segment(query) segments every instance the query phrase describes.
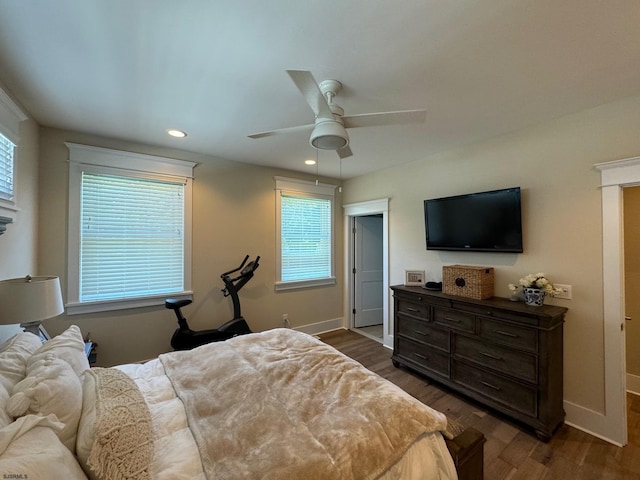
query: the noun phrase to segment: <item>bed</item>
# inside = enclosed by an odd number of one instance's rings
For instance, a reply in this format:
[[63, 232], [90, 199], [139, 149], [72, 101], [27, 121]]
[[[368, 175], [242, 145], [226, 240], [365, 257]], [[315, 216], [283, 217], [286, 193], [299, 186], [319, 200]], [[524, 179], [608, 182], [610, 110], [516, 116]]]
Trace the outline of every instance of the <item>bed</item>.
[[445, 415], [430, 408], [313, 336], [283, 328], [241, 336], [188, 351], [167, 353], [145, 363], [121, 365], [113, 368], [89, 368], [80, 329], [75, 325], [42, 345], [37, 336], [22, 332], [0, 346], [0, 474], [5, 478], [126, 479], [276, 479], [482, 479], [482, 435], [472, 430], [457, 432]]

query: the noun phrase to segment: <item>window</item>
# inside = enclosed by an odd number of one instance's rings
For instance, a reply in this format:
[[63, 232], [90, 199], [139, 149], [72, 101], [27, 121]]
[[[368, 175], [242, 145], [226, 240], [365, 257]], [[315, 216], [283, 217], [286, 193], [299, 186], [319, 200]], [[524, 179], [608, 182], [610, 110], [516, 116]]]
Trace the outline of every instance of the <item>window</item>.
[[[0, 216], [9, 215], [13, 216], [18, 209], [16, 207], [16, 183], [15, 179], [16, 167], [16, 147], [19, 143], [19, 124], [27, 118], [17, 105], [0, 89]], [[9, 222], [12, 218], [6, 218]]]
[[167, 296], [177, 297], [190, 295], [191, 177], [194, 163], [67, 143], [71, 153], [70, 181], [68, 314], [162, 304]]
[[14, 202], [14, 151], [15, 145], [5, 136], [0, 133], [0, 199], [12, 203]]
[[276, 176], [276, 216], [277, 270], [276, 290], [282, 290], [320, 285], [335, 284], [334, 265], [334, 251], [333, 218], [335, 186], [284, 178]]

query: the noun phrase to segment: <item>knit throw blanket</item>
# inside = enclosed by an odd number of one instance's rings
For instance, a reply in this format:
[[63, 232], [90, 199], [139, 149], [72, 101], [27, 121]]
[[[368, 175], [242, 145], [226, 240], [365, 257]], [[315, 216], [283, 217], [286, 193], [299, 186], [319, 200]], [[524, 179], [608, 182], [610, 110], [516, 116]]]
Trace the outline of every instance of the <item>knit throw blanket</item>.
[[118, 369], [94, 368], [85, 373], [94, 377], [96, 388], [96, 405], [95, 438], [87, 464], [103, 480], [123, 480], [128, 479], [145, 480], [150, 479], [149, 470], [153, 455], [152, 427], [150, 414], [141, 392], [133, 380]]
[[166, 372], [186, 410], [190, 428], [196, 440], [207, 478], [219, 480], [242, 479], [282, 480], [295, 479], [376, 479], [398, 461], [411, 445], [428, 433], [446, 429], [446, 417], [416, 400], [394, 385], [368, 370], [331, 347], [308, 335], [288, 329], [277, 329], [203, 346], [188, 352], [174, 352], [159, 356]]

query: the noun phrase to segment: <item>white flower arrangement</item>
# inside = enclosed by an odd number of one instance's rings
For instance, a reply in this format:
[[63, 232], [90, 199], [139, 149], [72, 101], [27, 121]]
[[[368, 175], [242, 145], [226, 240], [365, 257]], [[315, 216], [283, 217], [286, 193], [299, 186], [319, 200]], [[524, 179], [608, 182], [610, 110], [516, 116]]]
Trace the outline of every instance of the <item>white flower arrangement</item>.
[[551, 296], [554, 296], [562, 292], [562, 289], [555, 288], [546, 277], [544, 273], [540, 272], [535, 274], [529, 274], [519, 280], [519, 285], [509, 284], [508, 288], [515, 294], [519, 288], [533, 288], [538, 289]]

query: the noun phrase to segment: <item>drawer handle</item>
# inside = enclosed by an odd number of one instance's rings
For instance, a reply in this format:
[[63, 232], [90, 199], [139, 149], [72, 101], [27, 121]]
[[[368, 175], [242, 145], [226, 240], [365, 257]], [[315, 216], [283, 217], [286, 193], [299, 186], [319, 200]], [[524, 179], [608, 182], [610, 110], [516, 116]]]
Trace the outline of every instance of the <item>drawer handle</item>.
[[413, 355], [423, 360], [427, 360], [428, 357], [424, 355], [414, 352]]
[[496, 360], [502, 360], [504, 359], [500, 356], [499, 356], [484, 352], [480, 352], [479, 351], [480, 355]]
[[418, 330], [414, 330], [414, 333], [424, 336], [428, 336], [431, 334], [428, 332]]
[[493, 385], [487, 382], [481, 381], [482, 384], [488, 387], [497, 391], [503, 390], [500, 387]]
[[451, 317], [445, 317], [443, 318], [447, 321], [455, 322], [456, 323], [460, 323], [461, 321], [460, 319]]
[[419, 310], [414, 308], [408, 307], [407, 306], [407, 311], [414, 312], [419, 312]]
[[519, 335], [508, 332], [499, 330], [495, 330], [495, 333], [505, 336], [513, 338], [517, 338], [518, 336]]

